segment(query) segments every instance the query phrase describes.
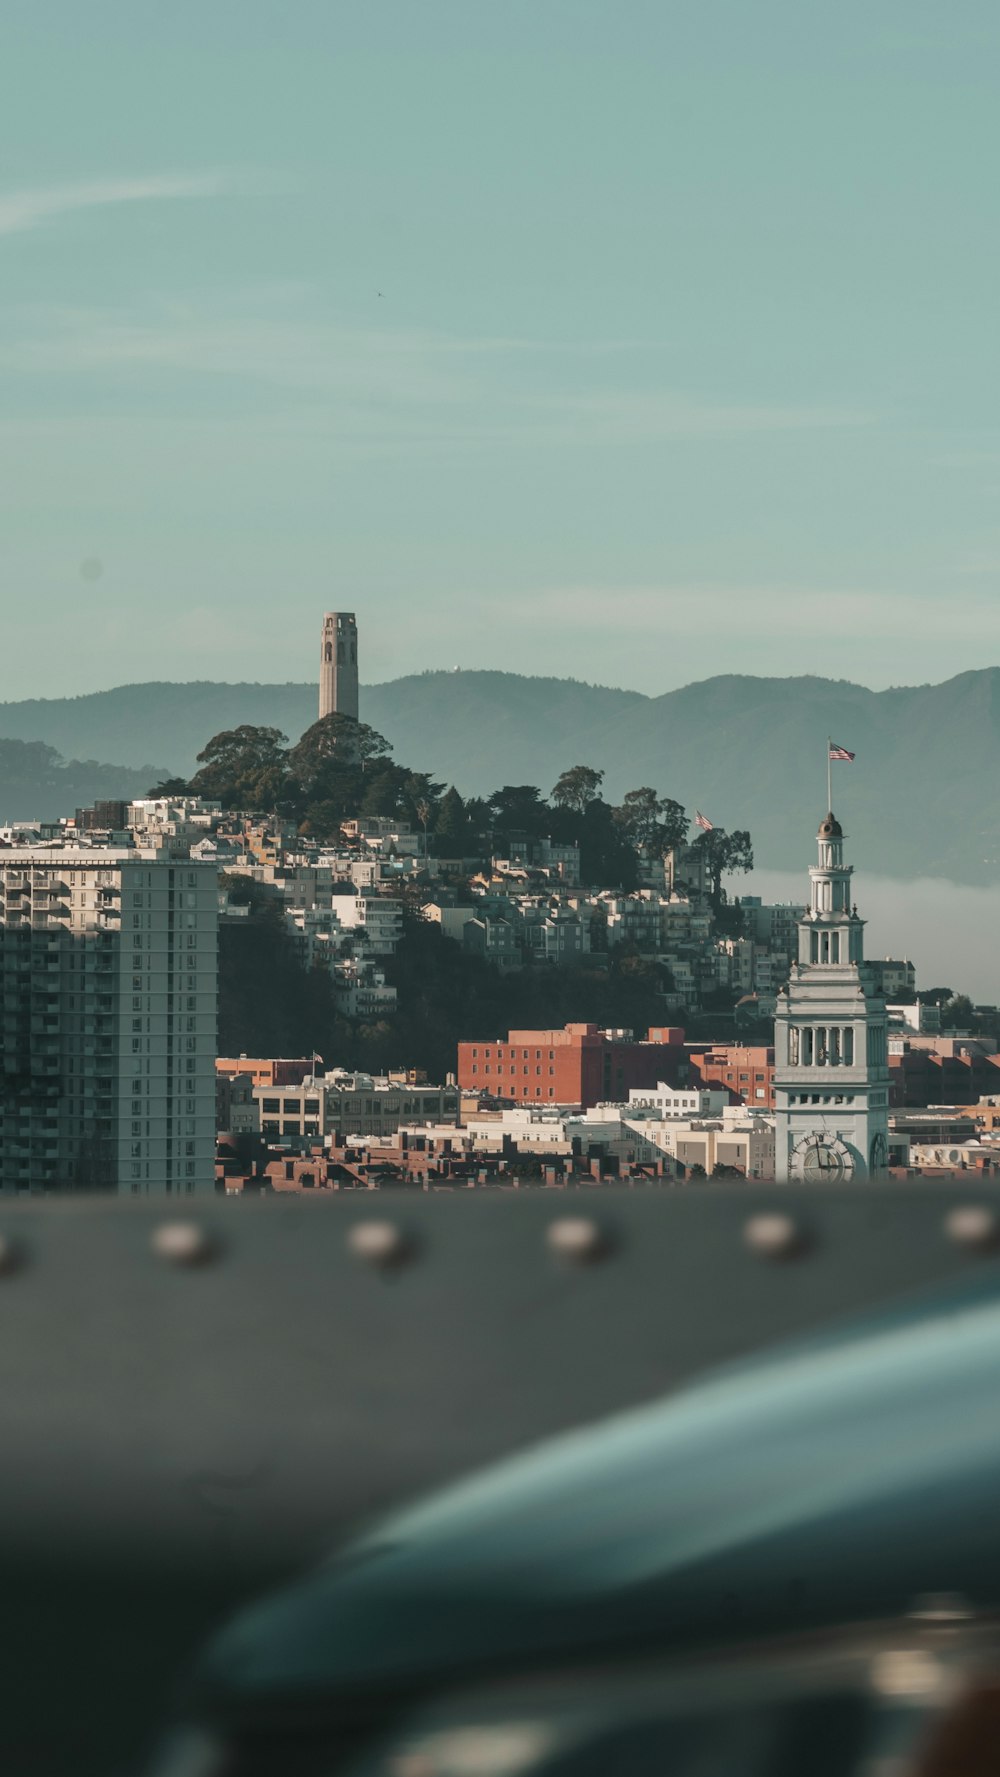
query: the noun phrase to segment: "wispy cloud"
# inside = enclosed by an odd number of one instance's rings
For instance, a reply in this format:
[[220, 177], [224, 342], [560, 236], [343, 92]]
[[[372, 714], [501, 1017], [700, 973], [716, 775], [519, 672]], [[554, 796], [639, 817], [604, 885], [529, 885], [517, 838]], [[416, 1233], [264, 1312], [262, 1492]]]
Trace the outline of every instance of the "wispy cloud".
[[372, 442], [376, 435], [387, 446], [572, 448], [581, 443], [623, 444], [681, 440], [751, 440], [760, 435], [859, 428], [875, 424], [878, 416], [855, 405], [723, 401], [666, 386], [637, 388], [621, 341], [578, 342], [575, 375], [567, 379], [562, 342], [459, 336], [419, 329], [349, 323], [334, 316], [294, 289], [235, 293], [228, 305], [172, 302], [162, 297], [129, 309], [56, 308], [9, 316], [0, 367], [20, 379], [101, 375], [105, 398], [112, 381], [121, 392], [172, 382], [203, 413], [242, 390], [241, 399], [297, 404], [299, 423], [327, 424], [343, 442]]
[[108, 179], [68, 185], [51, 186], [0, 194], [0, 235], [8, 235], [36, 228], [59, 217], [90, 209], [142, 202], [199, 198], [217, 195], [230, 184], [223, 174], [217, 172], [198, 175], [162, 175], [133, 178]]
[[[919, 624], [921, 637], [947, 640], [955, 632], [954, 608], [931, 595], [917, 603], [911, 590], [903, 591], [875, 583], [863, 587], [840, 584], [726, 584], [699, 579], [651, 586], [581, 585], [535, 588], [505, 597], [505, 610], [511, 621], [531, 623], [535, 630], [563, 631], [568, 626], [606, 635], [611, 612], [616, 632], [674, 644], [681, 640], [703, 644], [707, 623], [716, 634], [740, 634], [740, 648], [749, 646], [745, 634], [749, 613], [767, 611], [766, 649], [773, 652], [773, 633], [804, 638], [814, 634], [824, 612], [835, 611], [846, 636], [865, 635], [867, 642], [890, 640], [897, 635], [904, 614]], [[990, 605], [984, 600], [982, 616], [991, 640], [1000, 633], [1000, 615], [990, 624]]]

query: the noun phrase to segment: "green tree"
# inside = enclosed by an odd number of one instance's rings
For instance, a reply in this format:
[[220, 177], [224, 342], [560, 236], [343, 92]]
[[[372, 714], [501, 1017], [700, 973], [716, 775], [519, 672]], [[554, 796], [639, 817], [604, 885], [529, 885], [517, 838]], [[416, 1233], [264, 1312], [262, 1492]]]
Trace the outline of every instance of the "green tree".
[[563, 772], [552, 791], [552, 801], [558, 806], [566, 808], [582, 815], [590, 803], [600, 796], [600, 789], [605, 773], [583, 765], [577, 765]]
[[372, 728], [350, 717], [334, 712], [310, 726], [287, 755], [288, 774], [287, 799], [290, 809], [298, 816], [303, 831], [323, 841], [335, 839], [342, 821], [362, 811], [369, 775], [397, 772], [388, 756], [388, 742]]
[[624, 836], [611, 807], [599, 799], [592, 799], [582, 814], [572, 816], [575, 833], [562, 832], [559, 837], [574, 837], [579, 839], [581, 880], [587, 885], [599, 887], [616, 887], [628, 891], [636, 887], [638, 879], [637, 861], [635, 849]]
[[752, 871], [754, 862], [751, 835], [747, 830], [736, 830], [731, 834], [720, 828], [714, 828], [709, 831], [700, 833], [694, 843], [694, 848], [703, 854], [711, 886], [710, 897], [716, 908], [723, 903], [722, 876], [727, 873]]
[[219, 923], [219, 1046], [221, 1054], [307, 1055], [313, 1050], [329, 1063], [350, 1063], [351, 1028], [336, 1013], [331, 977], [326, 970], [303, 970], [287, 931], [280, 899], [265, 887], [234, 875], [223, 879], [232, 890], [234, 901], [244, 895], [250, 908], [249, 918]]
[[686, 842], [689, 822], [683, 806], [671, 798], [660, 798], [652, 787], [644, 786], [626, 793], [620, 806], [614, 811], [617, 821], [633, 845], [655, 856], [662, 856]]
[[368, 725], [336, 711], [321, 718], [307, 729], [287, 755], [288, 771], [307, 795], [319, 787], [330, 768], [349, 769], [360, 767], [362, 771], [374, 761], [384, 759], [390, 752], [389, 744], [382, 735]]
[[220, 801], [224, 807], [257, 810], [273, 807], [285, 786], [288, 755], [286, 751], [287, 737], [274, 727], [243, 725], [233, 730], [223, 731], [211, 738], [197, 758], [200, 768], [188, 786], [192, 794]]
[[541, 797], [540, 788], [532, 785], [507, 785], [493, 792], [487, 804], [496, 834], [524, 833], [530, 836], [538, 836], [544, 831], [550, 812]]
[[469, 824], [464, 800], [452, 784], [443, 797], [438, 807], [433, 832], [433, 847], [436, 857], [457, 857], [463, 855], [469, 840]]
[[967, 995], [958, 994], [951, 997], [941, 1009], [941, 1021], [942, 1029], [974, 1033], [979, 1022], [973, 1003]]
[[175, 777], [167, 777], [151, 787], [146, 794], [152, 799], [183, 797], [189, 793], [189, 788], [187, 780]]

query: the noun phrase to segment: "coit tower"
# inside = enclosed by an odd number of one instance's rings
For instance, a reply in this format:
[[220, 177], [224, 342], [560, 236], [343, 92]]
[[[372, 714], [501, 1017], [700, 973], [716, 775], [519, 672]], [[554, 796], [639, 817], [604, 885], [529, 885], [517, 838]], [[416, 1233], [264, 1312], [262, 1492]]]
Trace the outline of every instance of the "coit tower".
[[323, 618], [319, 694], [319, 718], [335, 713], [359, 719], [359, 693], [356, 619], [353, 613], [327, 612]]

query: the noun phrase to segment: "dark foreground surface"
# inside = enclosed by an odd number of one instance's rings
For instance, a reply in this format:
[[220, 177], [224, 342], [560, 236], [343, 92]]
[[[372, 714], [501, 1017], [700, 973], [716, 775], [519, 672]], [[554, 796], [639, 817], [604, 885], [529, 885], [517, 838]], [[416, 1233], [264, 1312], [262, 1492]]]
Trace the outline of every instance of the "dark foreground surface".
[[[988, 1221], [955, 1210], [1000, 1212], [1000, 1190], [961, 1180], [948, 1184], [807, 1189], [749, 1187], [571, 1193], [368, 1194], [317, 1201], [190, 1201], [173, 1215], [162, 1203], [37, 1201], [0, 1203], [9, 1263], [0, 1278], [0, 1671], [0, 1757], [4, 1770], [87, 1774], [130, 1770], [201, 1639], [236, 1606], [298, 1573], [374, 1515], [548, 1435], [660, 1397], [711, 1368], [856, 1313], [890, 1306], [951, 1279], [990, 1285], [995, 1270]], [[194, 1225], [164, 1250], [156, 1235], [171, 1219]], [[589, 1224], [555, 1235], [552, 1224], [581, 1216]]]

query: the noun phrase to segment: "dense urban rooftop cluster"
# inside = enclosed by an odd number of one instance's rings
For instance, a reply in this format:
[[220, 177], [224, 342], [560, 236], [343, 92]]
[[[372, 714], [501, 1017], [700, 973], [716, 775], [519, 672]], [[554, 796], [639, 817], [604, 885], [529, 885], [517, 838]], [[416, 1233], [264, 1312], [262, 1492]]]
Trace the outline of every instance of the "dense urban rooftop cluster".
[[[794, 966], [807, 906], [729, 895], [724, 878], [752, 863], [750, 834], [721, 834], [700, 814], [697, 835], [680, 805], [643, 787], [611, 810], [600, 799], [601, 774], [581, 766], [563, 773], [548, 803], [533, 786], [508, 786], [479, 804], [392, 763], [380, 737], [333, 711], [289, 749], [275, 730], [243, 729], [210, 741], [194, 781], [164, 783], [145, 799], [98, 803], [62, 820], [0, 829], [0, 996], [6, 1046], [0, 1148], [3, 1181], [16, 1186], [164, 1185], [226, 1189], [341, 1189], [398, 1181], [438, 1186], [772, 1174], [775, 1160], [775, 1006]], [[994, 1036], [941, 1033], [943, 993], [921, 1002], [908, 960], [866, 962], [869, 991], [887, 1004], [891, 1163], [903, 1168], [964, 1164], [990, 1171], [999, 1063]], [[917, 1106], [974, 1106], [921, 1123], [911, 1121]], [[312, 1045], [308, 1060], [281, 1064], [270, 1057]], [[217, 968], [224, 1057], [216, 1055]], [[841, 1093], [815, 1105], [854, 1104]]]

